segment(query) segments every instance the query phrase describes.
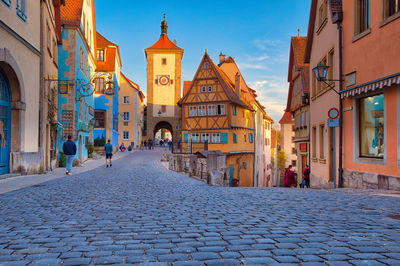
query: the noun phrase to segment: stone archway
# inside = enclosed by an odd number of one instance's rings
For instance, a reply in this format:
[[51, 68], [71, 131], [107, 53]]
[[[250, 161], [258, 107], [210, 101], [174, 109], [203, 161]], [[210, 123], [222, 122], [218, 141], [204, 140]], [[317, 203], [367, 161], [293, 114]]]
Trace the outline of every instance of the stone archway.
[[172, 137], [174, 140], [174, 134], [172, 126], [169, 122], [165, 121], [161, 121], [157, 123], [154, 128], [153, 133], [153, 139], [154, 139], [157, 132], [161, 129], [166, 129], [171, 132]]

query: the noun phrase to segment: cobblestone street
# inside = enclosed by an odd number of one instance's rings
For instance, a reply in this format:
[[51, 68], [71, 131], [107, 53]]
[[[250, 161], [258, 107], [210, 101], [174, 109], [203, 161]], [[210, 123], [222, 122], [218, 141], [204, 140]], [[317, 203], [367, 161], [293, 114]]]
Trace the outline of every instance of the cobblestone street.
[[136, 151], [114, 162], [112, 168], [100, 167], [87, 172], [65, 177], [0, 195], [0, 265], [71, 265], [94, 264], [183, 265], [271, 265], [277, 263], [311, 265], [400, 265], [400, 221], [388, 216], [400, 216], [400, 195], [382, 196], [353, 192], [274, 188], [270, 189], [212, 187], [186, 176], [166, 170], [159, 161], [161, 151]]

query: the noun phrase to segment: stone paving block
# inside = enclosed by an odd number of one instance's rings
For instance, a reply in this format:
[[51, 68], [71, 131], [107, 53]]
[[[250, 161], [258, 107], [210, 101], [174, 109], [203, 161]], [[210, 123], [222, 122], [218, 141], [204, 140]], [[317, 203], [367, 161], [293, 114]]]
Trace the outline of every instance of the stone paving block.
[[325, 264], [320, 262], [304, 262], [299, 265], [303, 266], [325, 266]]
[[289, 255], [287, 256], [275, 256], [272, 258], [281, 263], [296, 263], [300, 261], [294, 256], [289, 256]]
[[145, 251], [147, 255], [155, 255], [170, 254], [171, 252], [171, 250], [169, 249], [149, 249]]
[[64, 260], [63, 261], [62, 266], [66, 265], [70, 266], [75, 265], [86, 265], [90, 263], [91, 259], [89, 258], [72, 258]]
[[318, 256], [314, 255], [298, 255], [297, 258], [304, 262], [319, 262], [324, 261], [324, 259]]
[[105, 257], [110, 256], [112, 255], [112, 251], [89, 251], [91, 252], [86, 252], [85, 255], [87, 257]]
[[254, 244], [250, 246], [255, 249], [260, 249], [269, 250], [274, 249], [274, 245], [270, 244]]
[[98, 257], [94, 258], [94, 263], [101, 264], [109, 264], [122, 263], [123, 261], [123, 257], [119, 256], [109, 256], [105, 257]]
[[329, 261], [339, 261], [352, 259], [348, 256], [343, 254], [324, 254], [322, 255], [321, 256], [321, 257]]
[[188, 253], [195, 252], [196, 250], [196, 248], [192, 247], [176, 247], [178, 248], [173, 248], [172, 251], [174, 253]]
[[156, 258], [157, 257], [148, 255], [144, 255], [142, 256], [129, 256], [126, 258], [126, 262], [128, 263], [132, 263], [149, 262], [156, 262]]
[[204, 247], [197, 247], [198, 251], [203, 252], [221, 252], [225, 250], [224, 246], [206, 246]]
[[352, 254], [349, 254], [347, 255], [356, 259], [370, 260], [371, 259], [381, 259], [385, 258], [385, 257], [379, 254], [375, 253], [356, 253]]
[[[92, 246], [77, 246], [73, 248], [72, 251], [86, 252], [95, 251], [96, 249], [96, 247]], [[66, 251], [61, 251], [64, 252]]]
[[398, 260], [400, 260], [400, 253], [383, 253], [382, 255]]
[[207, 266], [220, 266], [227, 265], [225, 266], [235, 265], [239, 265], [242, 263], [238, 260], [232, 259], [218, 259], [214, 260], [208, 260], [204, 261]]
[[255, 257], [253, 258], [241, 258], [240, 261], [245, 265], [250, 265], [261, 264], [268, 265], [274, 263], [278, 262], [277, 261], [270, 257]]
[[328, 247], [324, 249], [328, 250], [331, 253], [340, 254], [344, 254], [355, 253], [355, 250], [345, 247]]
[[198, 261], [190, 260], [192, 261], [181, 261], [173, 262], [172, 265], [175, 266], [201, 266], [205, 265], [202, 263], [204, 262]]
[[64, 252], [66, 253], [62, 253], [60, 256], [61, 259], [76, 258], [78, 258], [82, 256], [82, 252]]
[[47, 259], [51, 259], [58, 258], [60, 254], [61, 253], [44, 253], [42, 254], [35, 254], [27, 255], [25, 258], [25, 260], [36, 260]]
[[240, 251], [240, 252], [243, 256], [244, 257], [267, 257], [272, 256], [271, 252], [270, 251], [260, 250], [247, 250], [243, 251]]
[[275, 249], [271, 251], [273, 252], [272, 253], [277, 256], [292, 255], [296, 255], [296, 254], [293, 250], [289, 249]]
[[49, 258], [47, 259], [42, 259], [31, 261], [33, 262], [29, 265], [32, 266], [55, 266], [62, 262], [61, 261], [60, 259], [52, 258], [54, 259]]
[[350, 260], [349, 262], [355, 265], [360, 265], [377, 266], [386, 265], [382, 263], [375, 260]]
[[390, 265], [400, 265], [400, 258], [399, 260], [395, 259], [380, 259], [377, 261]]
[[50, 249], [46, 248], [29, 248], [27, 249], [23, 249], [15, 251], [15, 254], [34, 254], [45, 253]]
[[232, 245], [225, 247], [228, 249], [226, 250], [233, 251], [238, 251], [249, 250], [254, 249], [249, 245]]
[[220, 252], [219, 255], [223, 258], [238, 258], [242, 257], [240, 253], [236, 252], [232, 252], [228, 251], [226, 252]]
[[[188, 259], [188, 255], [186, 254], [180, 253], [182, 254], [176, 253], [172, 254], [168, 254], [160, 255], [157, 256], [159, 261], [166, 262], [170, 262], [182, 260], [186, 260]], [[194, 258], [195, 260], [197, 259], [195, 258]]]
[[217, 253], [213, 252], [196, 252], [191, 254], [192, 258], [196, 260], [201, 260], [214, 259], [218, 259], [219, 257]]
[[138, 266], [168, 266], [168, 263], [160, 262], [142, 262], [144, 263], [139, 263]]
[[22, 260], [18, 261], [8, 261], [0, 262], [0, 266], [24, 266], [28, 265], [31, 261], [27, 260]]
[[350, 262], [342, 261], [327, 261], [326, 263], [331, 266], [349, 266], [353, 264], [348, 263]]

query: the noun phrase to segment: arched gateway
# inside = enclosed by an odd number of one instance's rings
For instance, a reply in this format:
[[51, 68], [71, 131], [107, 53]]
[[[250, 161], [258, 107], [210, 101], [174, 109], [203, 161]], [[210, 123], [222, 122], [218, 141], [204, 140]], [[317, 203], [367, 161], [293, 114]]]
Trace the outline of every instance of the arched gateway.
[[167, 31], [168, 26], [164, 15], [164, 19], [161, 24], [161, 34], [159, 40], [145, 51], [147, 62], [147, 139], [154, 139], [155, 134], [159, 129], [164, 128], [170, 131], [174, 140], [180, 137], [178, 132], [180, 131], [180, 119], [181, 115], [180, 108], [177, 104], [181, 97], [181, 62], [183, 55], [183, 50], [176, 45], [176, 41], [173, 42], [168, 38]]

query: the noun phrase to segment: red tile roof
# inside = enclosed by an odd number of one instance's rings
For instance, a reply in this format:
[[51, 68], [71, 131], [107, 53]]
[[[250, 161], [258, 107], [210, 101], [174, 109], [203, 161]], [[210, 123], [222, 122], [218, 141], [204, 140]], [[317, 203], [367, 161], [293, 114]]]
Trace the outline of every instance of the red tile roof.
[[128, 78], [122, 73], [124, 72], [120, 72], [123, 77], [125, 78], [129, 85], [130, 84], [136, 91], [140, 91], [140, 86]]
[[113, 43], [107, 39], [102, 35], [98, 32], [96, 32], [97, 48], [105, 48], [109, 46], [118, 46], [114, 43]]
[[189, 90], [192, 83], [192, 81], [184, 81], [183, 94], [184, 97]]
[[281, 124], [289, 124], [294, 123], [294, 120], [292, 114], [289, 112], [285, 111], [284, 115], [283, 116], [279, 122]]
[[297, 66], [301, 66], [305, 65], [304, 61], [306, 48], [307, 41], [307, 37], [306, 36], [302, 37], [303, 36], [299, 36], [297, 37], [292, 37], [292, 46], [294, 54], [296, 61]]
[[172, 42], [170, 40], [168, 37], [168, 35], [163, 35], [161, 36], [160, 36], [159, 40], [151, 46], [145, 49], [146, 50], [184, 50], [182, 49]]
[[82, 17], [82, 12], [83, 0], [65, 0], [65, 6], [61, 6], [61, 18], [62, 24], [75, 24], [80, 25], [81, 15]]

